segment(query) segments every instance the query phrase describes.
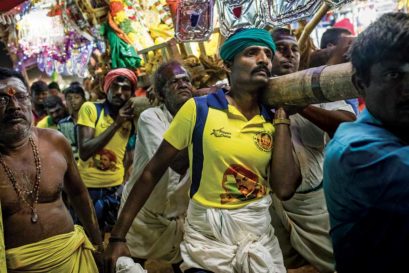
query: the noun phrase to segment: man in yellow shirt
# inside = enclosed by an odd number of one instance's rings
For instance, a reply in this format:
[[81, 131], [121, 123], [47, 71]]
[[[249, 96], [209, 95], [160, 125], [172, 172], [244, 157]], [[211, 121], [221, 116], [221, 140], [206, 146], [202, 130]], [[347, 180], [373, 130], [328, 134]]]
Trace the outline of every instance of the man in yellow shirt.
[[127, 148], [128, 141], [131, 135], [132, 129], [133, 109], [129, 99], [134, 96], [137, 83], [137, 78], [134, 72], [128, 69], [120, 68], [111, 71], [105, 76], [103, 90], [107, 96], [105, 102], [101, 103], [86, 102], [82, 105], [78, 114], [78, 141], [79, 155], [80, 159], [78, 163], [81, 176], [89, 191], [90, 195], [93, 200], [97, 215], [100, 227], [103, 232], [109, 230], [116, 220], [117, 212], [119, 208], [120, 198], [118, 191], [124, 179], [125, 168], [123, 163]]
[[60, 97], [56, 96], [48, 96], [44, 101], [44, 107], [47, 113], [47, 116], [46, 116], [38, 122], [36, 126], [39, 128], [46, 128], [53, 129], [57, 130], [57, 126], [60, 120], [61, 120], [68, 116], [68, 113], [66, 107]]
[[284, 108], [280, 107], [273, 113], [260, 104], [261, 92], [268, 82], [275, 50], [275, 45], [269, 33], [261, 29], [241, 29], [226, 40], [221, 49], [220, 55], [229, 74], [231, 85], [230, 91], [220, 89], [215, 93], [188, 100], [177, 113], [156, 153], [146, 167], [130, 193], [116, 224], [111, 233], [110, 243], [105, 253], [107, 270], [112, 270], [117, 257], [130, 255], [125, 243], [125, 236], [135, 216], [139, 211], [161, 177], [179, 151], [187, 147], [189, 151], [189, 167], [192, 183], [190, 190], [190, 201], [187, 213], [184, 239], [181, 245], [182, 263], [181, 268], [184, 273], [224, 272], [228, 273], [241, 272], [245, 273], [254, 272], [280, 273], [285, 272], [282, 255], [270, 221], [268, 209], [271, 203], [269, 193], [271, 188], [279, 198], [285, 200], [291, 198], [300, 181], [300, 172], [295, 163], [293, 155], [288, 116]]

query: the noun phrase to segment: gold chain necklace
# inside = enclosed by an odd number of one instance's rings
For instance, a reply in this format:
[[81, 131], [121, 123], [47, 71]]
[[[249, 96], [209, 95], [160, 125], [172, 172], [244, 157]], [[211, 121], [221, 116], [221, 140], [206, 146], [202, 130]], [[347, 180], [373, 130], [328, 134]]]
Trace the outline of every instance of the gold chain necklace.
[[33, 153], [36, 169], [36, 179], [33, 188], [33, 190], [28, 192], [31, 197], [33, 201], [31, 205], [24, 195], [27, 193], [17, 182], [16, 177], [13, 170], [12, 170], [6, 165], [0, 152], [0, 162], [8, 178], [12, 184], [15, 191], [20, 199], [30, 207], [32, 212], [31, 215], [31, 223], [37, 223], [38, 219], [38, 215], [35, 206], [37, 205], [39, 197], [39, 193], [41, 176], [41, 163], [38, 148], [33, 139], [32, 136], [29, 136], [29, 140]]

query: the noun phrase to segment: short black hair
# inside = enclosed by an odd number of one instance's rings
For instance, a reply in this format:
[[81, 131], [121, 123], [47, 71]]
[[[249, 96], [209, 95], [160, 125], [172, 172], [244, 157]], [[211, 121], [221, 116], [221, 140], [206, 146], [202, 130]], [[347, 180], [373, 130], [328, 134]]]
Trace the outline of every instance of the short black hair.
[[369, 83], [370, 68], [375, 64], [380, 62], [380, 61], [399, 57], [399, 59], [409, 62], [409, 14], [398, 12], [396, 13], [387, 13], [383, 15], [377, 20], [366, 28], [362, 33], [360, 33], [353, 43], [350, 50], [350, 58], [356, 75], [367, 84]]
[[291, 30], [286, 28], [278, 27], [279, 28], [275, 28], [270, 32], [272, 37], [274, 41], [275, 42], [281, 39], [280, 37], [284, 36], [288, 36], [293, 37], [296, 39], [296, 37]]
[[20, 72], [15, 71], [15, 70], [4, 67], [0, 67], [0, 80], [4, 80], [13, 77], [20, 79], [24, 84], [28, 91], [30, 93], [28, 84], [25, 79]]
[[327, 48], [329, 44], [337, 45], [342, 34], [351, 35], [353, 34], [347, 29], [343, 28], [328, 28], [323, 34], [321, 38], [320, 47], [322, 49]]
[[62, 101], [62, 99], [58, 96], [48, 96], [44, 101], [44, 107], [45, 109], [54, 108], [60, 105], [60, 106], [65, 107], [65, 106]]
[[48, 91], [48, 85], [43, 81], [40, 80], [36, 81], [32, 84], [30, 89], [33, 94], [37, 94], [44, 91]]
[[64, 89], [64, 95], [66, 98], [68, 94], [78, 94], [82, 96], [85, 101], [85, 92], [81, 85], [77, 84], [71, 84], [68, 88]]
[[60, 88], [57, 82], [54, 81], [48, 84], [48, 89], [55, 89], [60, 90]]
[[159, 96], [164, 97], [164, 93], [163, 88], [165, 85], [168, 79], [166, 78], [162, 75], [165, 70], [169, 67], [176, 66], [176, 65], [179, 66], [183, 67], [183, 65], [179, 62], [175, 60], [174, 60], [161, 64], [155, 72], [154, 77], [154, 85], [155, 89]]
[[76, 85], [81, 86], [81, 83], [77, 81], [74, 81], [70, 83], [70, 86], [72, 86]]

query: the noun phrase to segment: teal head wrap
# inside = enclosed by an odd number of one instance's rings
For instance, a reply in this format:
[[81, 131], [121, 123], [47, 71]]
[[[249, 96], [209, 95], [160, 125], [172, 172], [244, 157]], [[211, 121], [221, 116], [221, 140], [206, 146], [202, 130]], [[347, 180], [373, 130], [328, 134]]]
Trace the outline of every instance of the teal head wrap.
[[246, 48], [250, 46], [264, 46], [270, 48], [274, 55], [276, 50], [276, 46], [272, 38], [270, 33], [263, 29], [251, 28], [249, 29], [241, 29], [229, 37], [224, 43], [221, 48], [220, 53], [221, 58], [225, 61], [232, 61], [237, 54], [241, 52]]

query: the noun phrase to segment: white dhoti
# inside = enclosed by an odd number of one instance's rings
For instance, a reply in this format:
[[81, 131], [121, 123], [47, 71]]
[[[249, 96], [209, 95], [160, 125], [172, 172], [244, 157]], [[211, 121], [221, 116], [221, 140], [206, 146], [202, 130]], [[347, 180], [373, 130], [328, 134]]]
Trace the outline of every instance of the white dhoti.
[[139, 212], [126, 236], [127, 244], [133, 257], [149, 259], [161, 259], [170, 263], [176, 263], [181, 261], [179, 246], [183, 236], [184, 215], [173, 219], [168, 219], [163, 216], [150, 212], [144, 209]]
[[271, 203], [271, 197], [267, 196], [240, 209], [221, 209], [204, 207], [191, 200], [189, 206], [185, 226], [185, 231], [184, 240], [181, 245], [181, 250], [183, 261], [181, 268], [184, 271], [190, 268], [200, 268], [219, 273], [279, 273], [286, 272], [283, 262], [282, 254], [277, 239], [274, 234], [274, 230], [270, 223], [270, 215], [268, 209]]
[[[322, 273], [331, 272], [335, 272], [335, 261], [333, 255], [332, 243], [329, 234], [329, 218], [324, 195], [322, 188], [318, 190], [306, 193], [297, 193], [289, 200], [284, 202], [280, 201], [277, 197], [273, 196], [273, 207], [275, 212], [273, 215], [277, 216], [284, 227], [288, 237], [283, 232], [279, 232], [280, 236], [280, 243], [286, 252], [289, 247], [293, 247], [306, 260], [315, 267]], [[292, 262], [286, 260], [286, 264]]]

